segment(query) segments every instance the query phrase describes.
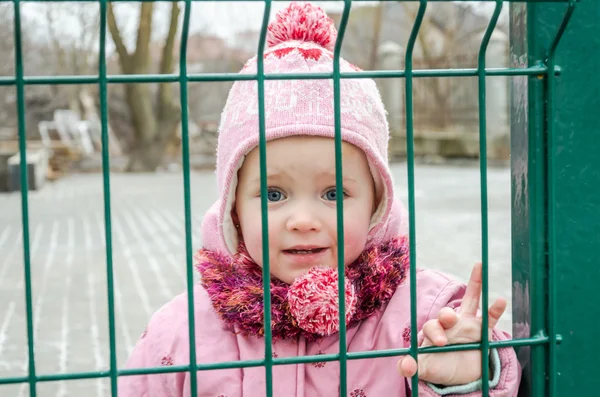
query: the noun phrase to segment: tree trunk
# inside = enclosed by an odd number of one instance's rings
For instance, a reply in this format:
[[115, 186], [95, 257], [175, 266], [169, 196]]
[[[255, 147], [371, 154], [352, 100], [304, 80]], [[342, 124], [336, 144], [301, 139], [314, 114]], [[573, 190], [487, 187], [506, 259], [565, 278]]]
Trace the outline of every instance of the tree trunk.
[[134, 133], [135, 145], [130, 153], [129, 160], [126, 171], [131, 172], [135, 172], [154, 171], [162, 162], [167, 147], [176, 133], [180, 118], [180, 111], [174, 106], [170, 106], [170, 111], [162, 110], [163, 115], [158, 121], [151, 102], [149, 86], [144, 84], [131, 84], [126, 86], [126, 98], [130, 112], [134, 129]]
[[152, 134], [154, 138], [150, 138], [144, 141], [138, 141], [138, 145], [133, 148], [129, 154], [129, 158], [126, 170], [128, 172], [151, 172], [156, 170], [161, 164], [164, 158], [167, 147], [176, 134], [179, 124], [178, 117], [173, 117], [159, 124], [157, 127], [159, 129]]
[[[173, 99], [171, 84], [160, 84], [156, 94], [152, 96], [149, 84], [129, 84], [125, 86], [126, 101], [134, 131], [134, 139], [133, 148], [129, 154], [129, 161], [125, 171], [132, 172], [153, 172], [161, 164], [167, 147], [175, 135], [180, 119], [180, 112], [179, 107]], [[124, 43], [119, 30], [111, 3], [109, 3], [107, 21], [119, 58], [122, 71], [127, 74], [147, 74], [150, 69], [150, 42], [153, 27], [152, 23], [153, 3], [143, 3], [141, 7], [135, 51], [129, 53]], [[172, 1], [171, 14], [168, 32], [164, 42], [159, 69], [160, 74], [172, 73], [174, 58], [173, 54], [180, 10], [178, 3]]]
[[154, 172], [160, 165], [164, 155], [164, 148], [159, 147], [157, 144], [151, 144], [146, 147], [138, 146], [133, 149], [129, 154], [128, 162], [125, 172]]
[[369, 59], [369, 70], [376, 70], [378, 66], [378, 55], [380, 40], [382, 26], [383, 12], [383, 5], [380, 1], [375, 7], [374, 13], [373, 30], [373, 36], [371, 46], [371, 51]]

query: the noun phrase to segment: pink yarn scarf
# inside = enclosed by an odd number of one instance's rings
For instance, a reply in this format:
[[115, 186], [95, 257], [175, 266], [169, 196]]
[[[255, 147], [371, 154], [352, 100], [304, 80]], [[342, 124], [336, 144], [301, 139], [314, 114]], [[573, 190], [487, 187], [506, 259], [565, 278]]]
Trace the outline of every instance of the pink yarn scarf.
[[[265, 331], [263, 323], [263, 292], [262, 269], [251, 259], [242, 242], [237, 254], [233, 257], [206, 250], [199, 250], [195, 257], [195, 265], [201, 276], [201, 283], [208, 293], [214, 308], [224, 322], [236, 328], [241, 335], [264, 336]], [[296, 281], [291, 286], [275, 278], [271, 278], [272, 335], [273, 339], [290, 339], [302, 335], [309, 340], [315, 340], [336, 331], [338, 327], [337, 304], [337, 271], [333, 269], [322, 270], [322, 275], [314, 269], [310, 272], [316, 281], [305, 278], [302, 282]], [[378, 246], [365, 250], [354, 262], [347, 266], [345, 274], [346, 282], [346, 292], [355, 295], [346, 299], [347, 326], [350, 327], [367, 318], [389, 301], [398, 287], [405, 279], [409, 270], [409, 255], [408, 238], [398, 237]], [[330, 291], [321, 295], [328, 295], [315, 305], [315, 317], [299, 321], [297, 313], [304, 308], [291, 307], [290, 300], [297, 302], [307, 302], [294, 295], [294, 288], [298, 290], [302, 288], [295, 285], [310, 282], [322, 290], [324, 277], [335, 287], [334, 300]]]

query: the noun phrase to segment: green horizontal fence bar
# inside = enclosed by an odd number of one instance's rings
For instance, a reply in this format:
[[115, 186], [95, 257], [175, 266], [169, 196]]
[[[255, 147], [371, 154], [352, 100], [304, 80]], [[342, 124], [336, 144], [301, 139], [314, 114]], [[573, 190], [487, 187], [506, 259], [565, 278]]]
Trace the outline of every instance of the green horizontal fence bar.
[[[552, 120], [556, 109], [555, 78], [561, 73], [555, 58], [556, 49], [567, 27], [575, 6], [575, 0], [482, 0], [496, 5], [481, 43], [477, 68], [437, 69], [413, 70], [413, 52], [428, 3], [443, 2], [448, 0], [409, 0], [420, 4], [410, 35], [405, 56], [406, 70], [372, 71], [340, 73], [340, 54], [352, 4], [352, 0], [345, 0], [334, 52], [332, 73], [264, 74], [264, 55], [267, 25], [273, 0], [246, 0], [265, 4], [258, 48], [257, 73], [253, 75], [241, 75], [233, 73], [188, 74], [186, 56], [192, 2], [200, 3], [206, 0], [185, 0], [179, 59], [179, 74], [106, 75], [106, 16], [108, 3], [127, 0], [98, 0], [100, 20], [98, 75], [66, 76], [25, 76], [21, 35], [21, 0], [0, 0], [0, 3], [12, 1], [14, 9], [15, 77], [0, 77], [0, 86], [16, 86], [19, 141], [25, 288], [29, 366], [27, 376], [0, 378], [0, 385], [28, 383], [31, 397], [36, 397], [37, 382], [102, 378], [110, 378], [111, 396], [117, 397], [117, 381], [119, 376], [181, 372], [190, 372], [190, 395], [197, 395], [197, 372], [230, 368], [265, 367], [266, 395], [273, 396], [273, 366], [317, 362], [338, 361], [340, 365], [340, 397], [347, 396], [347, 360], [410, 355], [416, 358], [418, 354], [473, 350], [480, 350], [483, 380], [489, 378], [489, 349], [504, 347], [529, 347], [548, 350], [549, 376], [547, 380], [536, 374], [552, 396], [556, 394], [557, 345], [563, 338], [556, 333], [556, 259], [554, 252], [556, 246], [555, 207], [546, 207], [548, 220], [548, 308], [546, 326], [536, 331], [533, 337], [501, 341], [488, 341], [488, 317], [483, 315], [482, 343], [421, 348], [417, 346], [417, 332], [412, 332], [410, 348], [347, 353], [344, 286], [344, 245], [341, 119], [341, 87], [343, 79], [370, 78], [405, 78], [410, 265], [411, 329], [417, 329], [415, 190], [413, 79], [432, 77], [478, 77], [480, 157], [481, 210], [482, 223], [483, 307], [488, 307], [488, 230], [486, 136], [486, 76], [536, 77], [546, 80], [546, 122], [548, 145], [548, 175], [547, 186], [550, 202], [556, 202], [556, 165], [553, 159], [557, 152]], [[305, 79], [333, 79], [334, 98], [337, 231], [338, 237], [338, 272], [340, 335], [338, 354], [280, 358], [273, 358], [271, 327], [265, 327], [265, 359], [203, 364], [198, 364], [195, 340], [193, 261], [188, 118], [188, 86], [189, 82], [256, 81], [258, 89], [259, 135], [263, 252], [264, 323], [271, 324], [270, 273], [269, 254], [264, 87], [265, 81]], [[102, 166], [106, 251], [107, 295], [110, 359], [108, 370], [102, 371], [44, 375], [36, 373], [29, 236], [28, 184], [26, 163], [25, 85], [98, 84], [101, 114]], [[117, 369], [112, 248], [110, 169], [108, 143], [108, 84], [178, 83], [180, 87], [184, 202], [186, 245], [186, 269], [190, 351], [190, 365], [150, 368]], [[510, 3], [568, 3], [568, 7], [552, 43], [547, 59], [539, 60], [524, 68], [486, 68], [485, 58], [487, 47], [498, 20], [503, 4]], [[418, 396], [418, 373], [411, 380], [412, 396]], [[483, 395], [488, 395], [489, 384], [482, 381]], [[45, 3], [47, 0], [36, 0], [27, 3]], [[75, 3], [81, 0], [58, 0]]]
[[[80, 84], [97, 84], [100, 78], [96, 76], [84, 75], [80, 76], [73, 75], [63, 76], [24, 76], [24, 85], [42, 85], [55, 84], [59, 85]], [[147, 74], [145, 75], [108, 75], [106, 81], [110, 84], [139, 83], [172, 83], [179, 82], [179, 74]], [[413, 78], [453, 77], [475, 77], [479, 75], [479, 70], [475, 68], [467, 68], [463, 69], [425, 69], [415, 70], [411, 73]], [[488, 68], [484, 70], [485, 76], [542, 76], [548, 74], [548, 69], [543, 64], [526, 68]], [[259, 75], [247, 74], [240, 75], [233, 73], [207, 73], [203, 74], [187, 74], [187, 82], [212, 82], [257, 80]], [[377, 78], [406, 78], [406, 70], [389, 71], [376, 71], [348, 72], [340, 73], [340, 79]], [[264, 74], [264, 80], [276, 80], [333, 79], [333, 73], [291, 73], [287, 74]], [[0, 86], [15, 85], [16, 81], [14, 77], [0, 77]], [[560, 70], [556, 69], [554, 73], [558, 74]]]
[[[48, 382], [66, 380], [106, 378], [111, 376], [111, 371], [93, 371], [87, 372], [60, 374], [41, 374], [36, 377], [36, 382]], [[339, 361], [339, 354], [326, 354], [320, 355], [277, 358], [272, 359], [273, 365], [284, 365], [323, 362]], [[385, 357], [398, 357], [411, 354], [410, 348], [378, 350], [359, 352], [351, 352], [347, 353], [348, 360], [356, 360]], [[265, 365], [266, 360], [244, 360], [242, 361], [213, 363], [209, 364], [197, 364], [196, 368], [199, 372], [218, 369], [259, 367]], [[536, 337], [521, 339], [489, 342], [490, 348], [548, 345], [550, 338], [541, 334]], [[132, 369], [123, 369], [117, 371], [118, 376], [129, 376], [133, 375], [169, 373], [189, 371], [190, 365]], [[483, 346], [479, 342], [470, 344], [452, 345], [440, 347], [435, 346], [417, 349], [419, 354], [430, 353], [439, 353], [455, 351], [478, 350]], [[9, 378], [0, 378], [0, 385], [8, 384], [23, 383], [28, 381], [29, 377], [11, 377]]]

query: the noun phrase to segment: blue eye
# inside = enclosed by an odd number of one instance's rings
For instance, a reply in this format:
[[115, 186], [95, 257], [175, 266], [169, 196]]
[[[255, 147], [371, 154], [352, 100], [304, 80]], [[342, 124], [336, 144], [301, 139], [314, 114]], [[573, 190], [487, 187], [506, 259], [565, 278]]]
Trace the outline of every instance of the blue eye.
[[281, 201], [286, 197], [280, 191], [272, 189], [269, 189], [267, 192], [267, 197], [268, 201], [272, 202], [276, 202]]
[[[332, 189], [328, 190], [322, 197], [327, 200], [332, 201], [336, 201], [337, 196], [335, 187], [334, 189], [333, 187]], [[346, 197], [346, 195], [344, 192], [343, 196]]]

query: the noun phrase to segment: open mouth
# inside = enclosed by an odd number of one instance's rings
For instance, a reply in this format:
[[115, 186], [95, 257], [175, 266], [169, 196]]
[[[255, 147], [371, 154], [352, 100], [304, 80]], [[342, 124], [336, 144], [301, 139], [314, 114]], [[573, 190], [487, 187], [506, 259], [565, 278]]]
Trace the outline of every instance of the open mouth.
[[303, 255], [314, 254], [322, 252], [326, 250], [326, 248], [314, 248], [310, 249], [294, 249], [284, 250], [285, 253], [299, 255]]

